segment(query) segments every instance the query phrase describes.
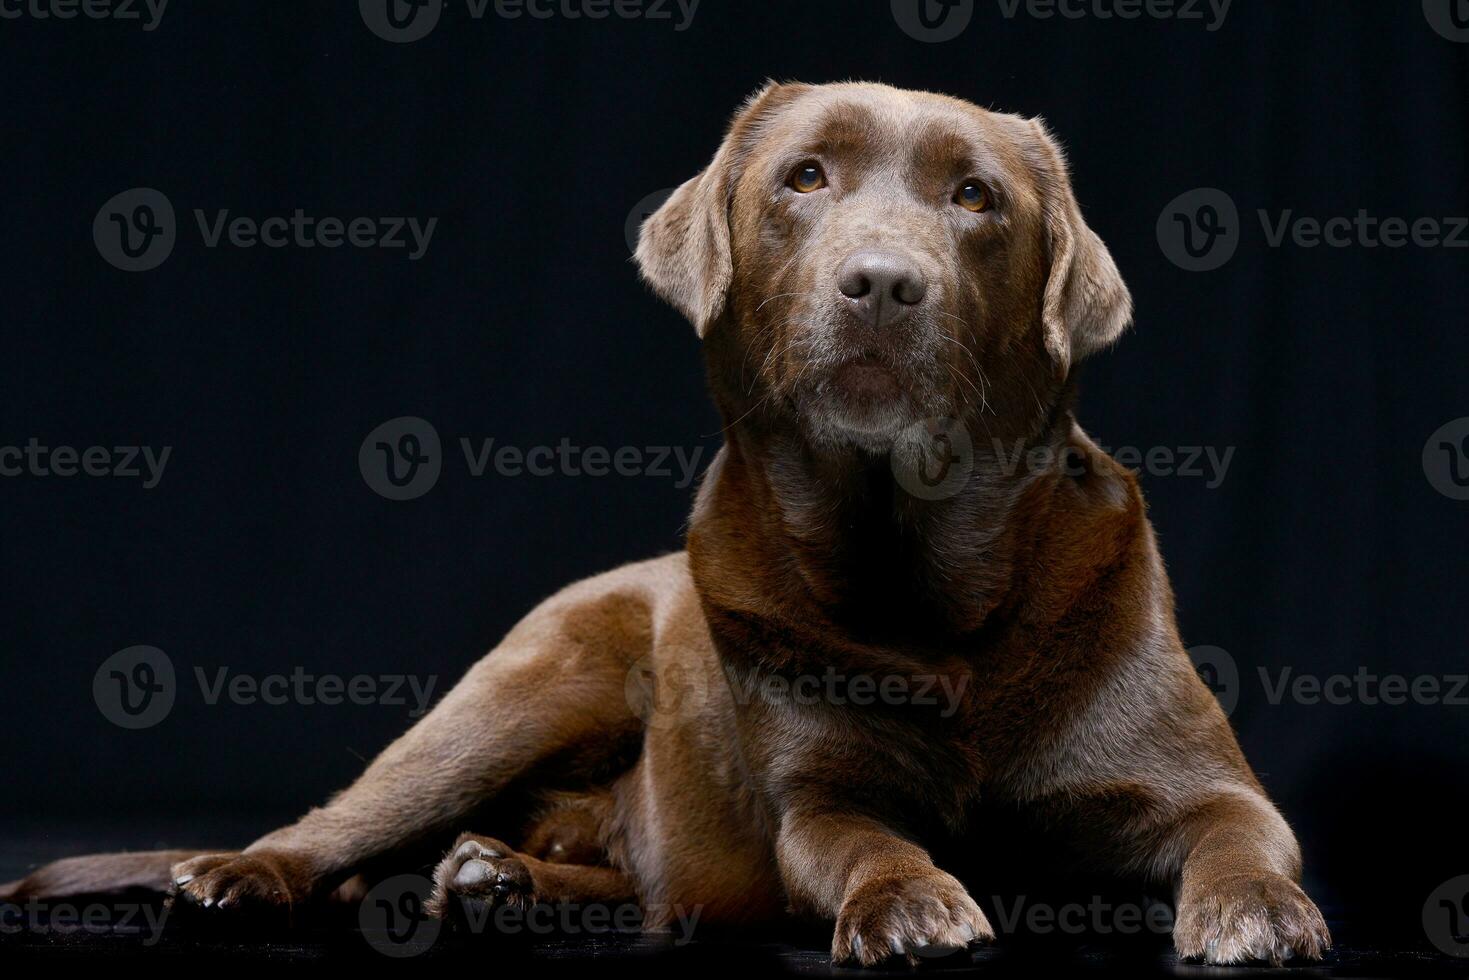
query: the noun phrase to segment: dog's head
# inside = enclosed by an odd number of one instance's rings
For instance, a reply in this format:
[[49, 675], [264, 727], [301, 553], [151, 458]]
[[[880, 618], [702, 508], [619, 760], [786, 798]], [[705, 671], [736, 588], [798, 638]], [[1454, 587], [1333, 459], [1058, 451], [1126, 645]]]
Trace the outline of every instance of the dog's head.
[[680, 187], [644, 225], [636, 256], [647, 282], [692, 321], [701, 336], [719, 337], [725, 350], [739, 350], [735, 398], [795, 414], [807, 436], [818, 442], [884, 451], [901, 430], [922, 419], [1041, 408], [1036, 384], [1061, 383], [1075, 362], [1113, 341], [1131, 320], [1131, 300], [1109, 252], [1080, 216], [1061, 151], [1040, 122], [988, 111], [954, 98], [869, 84], [770, 84], [740, 109], [710, 167]]

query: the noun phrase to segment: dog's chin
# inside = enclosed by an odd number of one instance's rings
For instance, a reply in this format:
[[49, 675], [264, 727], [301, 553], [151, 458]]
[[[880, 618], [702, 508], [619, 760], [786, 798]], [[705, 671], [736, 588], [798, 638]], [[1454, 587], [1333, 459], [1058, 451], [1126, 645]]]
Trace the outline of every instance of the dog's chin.
[[809, 437], [820, 448], [854, 448], [873, 453], [886, 453], [897, 438], [918, 416], [910, 390], [892, 370], [870, 359], [856, 359], [838, 366], [805, 400], [802, 408]]

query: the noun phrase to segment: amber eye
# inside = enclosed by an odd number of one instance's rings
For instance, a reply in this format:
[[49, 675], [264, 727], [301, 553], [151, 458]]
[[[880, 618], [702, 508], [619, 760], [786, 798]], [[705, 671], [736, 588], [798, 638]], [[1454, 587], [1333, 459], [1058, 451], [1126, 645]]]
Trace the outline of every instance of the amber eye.
[[955, 202], [972, 212], [979, 213], [989, 210], [991, 204], [990, 195], [987, 188], [982, 184], [976, 181], [969, 181], [962, 185], [954, 197]]
[[793, 171], [789, 183], [792, 189], [800, 193], [810, 193], [823, 188], [827, 185], [825, 174], [819, 164], [813, 161], [808, 161], [801, 164]]

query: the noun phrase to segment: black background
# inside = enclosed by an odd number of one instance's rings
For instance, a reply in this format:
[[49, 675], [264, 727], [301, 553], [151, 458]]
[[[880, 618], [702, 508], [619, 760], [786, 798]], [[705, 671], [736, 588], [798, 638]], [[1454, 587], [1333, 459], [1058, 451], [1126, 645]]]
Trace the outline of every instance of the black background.
[[[931, 45], [903, 34], [884, 0], [785, 3], [703, 0], [688, 30], [653, 20], [471, 20], [454, 0], [429, 38], [398, 46], [370, 34], [352, 3], [174, 3], [154, 32], [116, 21], [0, 20], [0, 152], [3, 278], [0, 444], [173, 446], [162, 484], [146, 491], [136, 479], [19, 476], [0, 479], [0, 716], [9, 734], [2, 815], [14, 825], [229, 816], [257, 832], [322, 800], [409, 723], [404, 707], [205, 705], [192, 671], [437, 675], [441, 692], [537, 600], [578, 577], [678, 547], [691, 492], [669, 477], [470, 477], [456, 441], [494, 437], [498, 444], [713, 448], [719, 441], [693, 330], [637, 283], [623, 232], [637, 201], [694, 174], [713, 153], [729, 112], [767, 77], [819, 81], [862, 78], [947, 92], [1047, 120], [1069, 146], [1079, 198], [1128, 279], [1139, 309], [1134, 332], [1086, 368], [1080, 419], [1105, 446], [1235, 448], [1226, 480], [1144, 475], [1187, 642], [1228, 649], [1243, 676], [1235, 722], [1247, 754], [1304, 841], [1308, 882], [1331, 912], [1412, 932], [1431, 888], [1462, 872], [1469, 707], [1270, 703], [1255, 672], [1463, 674], [1467, 504], [1436, 492], [1420, 461], [1429, 434], [1469, 412], [1466, 250], [1268, 247], [1255, 212], [1418, 218], [1469, 214], [1468, 48], [1436, 34], [1416, 1], [1237, 0], [1217, 32], [1198, 21], [1007, 18], [985, 0], [960, 39]], [[242, 215], [438, 216], [428, 254], [412, 263], [401, 250], [204, 247], [193, 209]], [[92, 702], [92, 674], [111, 652], [138, 643], [166, 650], [182, 676], [180, 699], [164, 723], [133, 733], [111, 726]], [[92, 217], [113, 194], [138, 186], [163, 190], [179, 213], [179, 245], [158, 270], [129, 274], [104, 263], [92, 241]], [[445, 472], [431, 493], [406, 503], [376, 496], [358, 471], [358, 447], [375, 425], [406, 414], [431, 420], [446, 444]], [[1225, 189], [1244, 215], [1239, 253], [1219, 271], [1186, 273], [1164, 257], [1154, 227], [1169, 201], [1198, 186]]]

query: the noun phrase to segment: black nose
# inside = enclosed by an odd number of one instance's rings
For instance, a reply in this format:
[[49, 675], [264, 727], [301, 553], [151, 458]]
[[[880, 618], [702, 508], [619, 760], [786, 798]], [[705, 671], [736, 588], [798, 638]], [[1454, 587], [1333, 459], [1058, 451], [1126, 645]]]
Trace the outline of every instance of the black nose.
[[884, 326], [923, 301], [927, 291], [927, 285], [916, 263], [901, 254], [887, 251], [863, 250], [853, 254], [844, 261], [837, 272], [837, 286], [856, 311], [871, 326]]

